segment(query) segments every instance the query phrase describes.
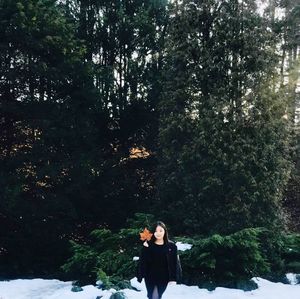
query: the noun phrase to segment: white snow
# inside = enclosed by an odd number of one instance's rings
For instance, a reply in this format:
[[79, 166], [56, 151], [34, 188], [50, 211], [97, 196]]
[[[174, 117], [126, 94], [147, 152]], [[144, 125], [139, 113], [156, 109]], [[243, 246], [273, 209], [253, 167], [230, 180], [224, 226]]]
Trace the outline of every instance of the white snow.
[[[298, 282], [298, 280], [295, 274], [291, 273], [287, 273], [286, 276], [289, 281], [292, 285], [296, 285]], [[300, 279], [300, 275], [298, 275], [299, 277]]]
[[[53, 279], [54, 280], [34, 279], [29, 280], [23, 279], [7, 281], [0, 281], [0, 299], [88, 299], [94, 299], [98, 296], [102, 296], [102, 299], [108, 299], [116, 291], [112, 289], [103, 291], [91, 285], [84, 286], [82, 292], [71, 292], [72, 282], [65, 282]], [[256, 299], [300, 299], [300, 285], [292, 284], [288, 285], [280, 283], [275, 283], [259, 278], [252, 278], [259, 285], [258, 289], [252, 291], [246, 292], [236, 289], [223, 288], [219, 287], [213, 291], [209, 291], [205, 289], [201, 289], [196, 286], [176, 285], [169, 285], [162, 299], [247, 299], [251, 298]], [[147, 299], [146, 294], [146, 290], [144, 282], [138, 283], [136, 277], [131, 280], [131, 285], [140, 291], [126, 289], [122, 290], [126, 295], [128, 299]], [[296, 275], [290, 273], [286, 276], [292, 283], [296, 283]]]
[[183, 243], [178, 241], [179, 242], [176, 242], [177, 249], [180, 251], [190, 250], [192, 246], [192, 245], [187, 243]]

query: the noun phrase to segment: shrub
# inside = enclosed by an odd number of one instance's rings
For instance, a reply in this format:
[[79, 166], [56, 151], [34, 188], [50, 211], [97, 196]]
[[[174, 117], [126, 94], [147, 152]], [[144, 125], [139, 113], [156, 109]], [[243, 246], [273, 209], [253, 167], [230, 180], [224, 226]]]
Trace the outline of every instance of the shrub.
[[244, 285], [243, 289], [252, 289], [256, 287], [252, 283], [248, 282], [250, 278], [259, 274], [269, 273], [270, 269], [270, 265], [261, 248], [259, 239], [260, 229], [251, 228], [242, 230], [231, 235], [223, 236], [216, 234], [207, 238], [191, 240], [192, 239], [180, 239], [183, 241], [187, 241], [193, 244], [192, 250], [184, 251], [181, 255], [182, 266], [184, 270], [183, 277], [186, 284], [195, 284], [212, 289], [217, 285], [221, 286], [236, 287]]
[[137, 264], [132, 258], [139, 255], [141, 246], [141, 242], [139, 239], [139, 233], [144, 227], [145, 223], [153, 220], [153, 215], [136, 213], [134, 219], [129, 219], [128, 224], [130, 227], [115, 233], [107, 229], [96, 229], [90, 233], [89, 241], [89, 245], [85, 245], [79, 244], [70, 240], [72, 255], [62, 267], [65, 272], [79, 280], [81, 284], [86, 283], [92, 283], [100, 279], [103, 283], [102, 287], [106, 289], [112, 288], [119, 289], [131, 287], [129, 281], [136, 273], [136, 268]]
[[[294, 234], [284, 234], [275, 230], [271, 231], [264, 228], [248, 228], [226, 236], [215, 234], [208, 237], [196, 236], [192, 238], [174, 238], [178, 241], [193, 244], [191, 249], [183, 252], [179, 252], [183, 270], [183, 283], [190, 285], [197, 285], [211, 290], [218, 286], [222, 286], [240, 288], [244, 290], [251, 290], [257, 287], [256, 283], [249, 279], [256, 276], [263, 277], [272, 281], [288, 282], [284, 274], [288, 272], [300, 273], [300, 235]], [[138, 235], [143, 228], [153, 222], [153, 215], [141, 214], [136, 214], [134, 219], [128, 220], [128, 228], [122, 229], [115, 233], [107, 229], [96, 229], [90, 233], [89, 245], [81, 244], [71, 241], [71, 249], [73, 254], [63, 266], [63, 270], [77, 279], [82, 283], [91, 283], [97, 280], [102, 280], [102, 288], [113, 288], [118, 289], [131, 288], [129, 280], [136, 275], [136, 263], [132, 258], [140, 254], [141, 244]]]

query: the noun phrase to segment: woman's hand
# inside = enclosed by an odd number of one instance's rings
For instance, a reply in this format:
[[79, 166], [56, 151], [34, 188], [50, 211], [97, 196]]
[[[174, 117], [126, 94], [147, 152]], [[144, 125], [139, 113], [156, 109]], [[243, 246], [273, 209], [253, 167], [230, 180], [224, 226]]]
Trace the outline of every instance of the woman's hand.
[[149, 247], [147, 240], [143, 243], [143, 246], [148, 247]]

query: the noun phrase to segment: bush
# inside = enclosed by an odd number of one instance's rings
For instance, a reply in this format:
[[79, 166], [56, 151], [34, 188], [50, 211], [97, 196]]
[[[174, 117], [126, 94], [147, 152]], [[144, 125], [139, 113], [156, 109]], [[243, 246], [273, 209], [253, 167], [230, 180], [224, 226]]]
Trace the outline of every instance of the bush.
[[62, 267], [67, 274], [79, 280], [81, 284], [92, 283], [97, 280], [101, 280], [105, 289], [114, 288], [118, 290], [124, 288], [131, 288], [129, 280], [135, 276], [137, 263], [132, 258], [139, 255], [141, 246], [141, 242], [139, 239], [139, 233], [144, 227], [145, 223], [153, 220], [153, 215], [136, 213], [135, 218], [128, 221], [129, 228], [121, 230], [115, 233], [107, 229], [96, 229], [90, 233], [89, 245], [85, 245], [79, 244], [70, 240], [71, 250], [73, 254]]
[[271, 272], [264, 276], [264, 278], [274, 282], [279, 282], [283, 283], [288, 284], [290, 283], [286, 276], [286, 273], [300, 273], [300, 234], [276, 233], [265, 230], [261, 237], [262, 246], [264, 253], [267, 257], [271, 265]]
[[71, 277], [75, 277], [81, 285], [82, 284], [89, 283], [95, 280], [96, 276], [94, 270], [97, 260], [97, 252], [91, 246], [78, 244], [74, 241], [70, 241], [71, 250], [73, 254], [71, 258], [61, 267], [63, 271], [70, 275]]
[[[289, 283], [284, 274], [288, 272], [300, 273], [300, 235], [292, 234], [285, 234], [275, 231], [271, 231], [264, 228], [248, 228], [226, 236], [216, 234], [205, 238], [197, 236], [190, 238], [175, 238], [176, 240], [192, 244], [191, 250], [179, 252], [183, 270], [183, 283], [190, 285], [197, 285], [211, 290], [218, 286], [239, 288], [245, 290], [251, 290], [257, 287], [256, 283], [249, 278], [259, 276], [274, 281]], [[132, 257], [140, 255], [141, 243], [138, 234], [144, 227], [145, 222], [148, 227], [153, 221], [153, 216], [145, 214], [136, 214], [134, 219], [129, 219], [127, 228], [114, 233], [107, 229], [98, 229], [91, 232], [89, 246], [71, 242], [72, 257], [63, 265], [62, 269], [83, 283], [92, 283], [100, 279], [102, 283], [101, 287], [106, 289], [113, 288], [119, 290], [125, 288], [131, 288], [129, 280], [136, 275], [136, 263]]]
[[235, 287], [250, 290], [256, 287], [256, 283], [248, 280], [255, 276], [264, 276], [270, 274], [274, 267], [283, 270], [283, 261], [281, 255], [283, 244], [281, 237], [276, 239], [271, 232], [261, 228], [248, 228], [227, 236], [223, 236], [216, 234], [210, 237], [206, 238], [189, 239], [181, 238], [181, 241], [193, 244], [192, 249], [181, 254], [181, 258], [183, 270], [183, 282], [187, 284], [194, 284], [211, 289], [217, 286]]

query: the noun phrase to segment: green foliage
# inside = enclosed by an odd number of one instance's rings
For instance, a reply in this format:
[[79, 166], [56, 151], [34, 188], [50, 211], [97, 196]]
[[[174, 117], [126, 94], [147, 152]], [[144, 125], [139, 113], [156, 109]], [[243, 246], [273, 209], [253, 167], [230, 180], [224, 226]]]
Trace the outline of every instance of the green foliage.
[[[215, 234], [208, 237], [195, 236], [191, 237], [175, 237], [176, 241], [192, 244], [192, 248], [183, 252], [179, 251], [183, 272], [183, 283], [190, 285], [197, 285], [209, 289], [213, 289], [217, 286], [222, 286], [240, 288], [244, 290], [251, 290], [257, 287], [251, 278], [259, 276], [275, 281], [287, 282], [284, 273], [299, 271], [299, 234], [284, 234], [279, 231], [272, 231], [265, 228], [247, 228], [228, 235]], [[107, 289], [112, 288], [119, 289], [131, 287], [129, 280], [136, 275], [136, 263], [131, 259], [139, 254], [141, 244], [138, 234], [144, 227], [142, 221], [152, 219], [154, 215], [138, 213], [127, 222], [133, 225], [114, 233], [106, 229], [99, 229], [91, 231], [89, 245], [82, 245], [72, 242], [73, 255], [63, 267], [64, 271], [81, 280], [82, 283], [88, 280], [93, 283], [96, 279], [102, 281], [103, 287]]]
[[252, 1], [221, 1], [214, 0], [194, 3], [187, 0], [174, 3], [168, 37], [166, 43], [166, 58], [164, 78], [164, 90], [160, 104], [160, 119], [158, 160], [159, 164], [158, 185], [160, 199], [157, 203], [157, 210], [161, 211], [162, 218], [173, 226], [180, 223], [177, 227], [178, 233], [197, 234], [231, 233], [249, 227], [265, 226], [270, 228], [279, 225], [281, 216], [281, 197], [290, 174], [291, 164], [290, 123], [283, 118], [288, 103], [284, 90], [274, 88], [279, 81], [276, 75], [276, 66], [279, 58], [276, 53], [277, 35], [266, 29], [267, 23], [257, 14]]
[[285, 243], [283, 256], [285, 260], [285, 272], [300, 273], [300, 235], [298, 234], [286, 234], [284, 238], [284, 245]]
[[[287, 3], [287, 20], [277, 23], [273, 33], [268, 19], [257, 15], [253, 0], [173, 1], [162, 0], [110, 1], [1, 0], [0, 5], [0, 109], [0, 204], [1, 236], [0, 275], [60, 275], [59, 267], [67, 257], [68, 239], [83, 240], [92, 228], [105, 226], [111, 229], [99, 229], [90, 234], [90, 243], [71, 243], [73, 257], [64, 266], [66, 272], [91, 282], [101, 276], [107, 285], [128, 279], [133, 274], [134, 264], [130, 259], [138, 250], [137, 233], [155, 219], [151, 215], [141, 214], [118, 233], [112, 232], [125, 226], [127, 217], [138, 211], [156, 214], [167, 223], [174, 234], [196, 235], [228, 234], [246, 227], [264, 226], [275, 227], [280, 218], [282, 193], [290, 172], [289, 160], [291, 147], [289, 140], [290, 122], [282, 118], [294, 96], [290, 91], [275, 88], [277, 83], [275, 68], [279, 65], [276, 42], [283, 38], [288, 51], [296, 46], [294, 33], [299, 11]], [[280, 257], [283, 243], [276, 243], [274, 234], [263, 247], [277, 271], [283, 271], [285, 264]], [[284, 256], [291, 271], [299, 269], [294, 248]], [[218, 266], [216, 259], [202, 252], [202, 262], [209, 270]], [[144, 150], [146, 156], [131, 158], [131, 148]], [[225, 241], [216, 235], [211, 239], [216, 245]]]
[[97, 258], [97, 252], [87, 245], [80, 245], [73, 241], [70, 240], [71, 250], [74, 254], [70, 260], [62, 266], [62, 270], [68, 273], [77, 273], [78, 280], [82, 282], [88, 282], [95, 279], [94, 270], [93, 270], [96, 264]]
[[151, 227], [151, 226], [155, 221], [155, 216], [151, 214], [141, 213], [135, 213], [135, 217], [133, 218], [128, 219], [127, 223], [129, 227], [133, 227], [142, 230], [140, 229], [144, 229], [146, 227]]
[[183, 270], [183, 279], [186, 284], [196, 284], [209, 289], [213, 289], [217, 286], [223, 286], [240, 288], [246, 290], [256, 288], [255, 283], [249, 279], [256, 276], [263, 277], [272, 281], [288, 283], [285, 274], [289, 272], [299, 273], [299, 235], [295, 234], [286, 234], [269, 230], [265, 228], [248, 228], [227, 236], [223, 236], [215, 234], [207, 238], [196, 237], [192, 238], [175, 238], [193, 245], [192, 249], [181, 253], [181, 258]]
[[75, 27], [65, 16], [60, 6], [54, 0], [44, 1], [32, 0], [9, 1], [5, 0], [0, 2], [0, 71], [2, 75], [2, 82], [0, 87], [1, 117], [0, 156], [0, 201], [1, 218], [6, 219], [1, 236], [1, 243], [7, 253], [0, 255], [1, 275], [29, 275], [35, 273], [42, 276], [50, 272], [55, 273], [65, 257], [68, 242], [62, 237], [69, 234], [76, 218], [76, 212], [70, 198], [60, 188], [64, 181], [63, 169], [66, 169], [66, 163], [62, 162], [66, 156], [67, 140], [73, 137], [71, 126], [71, 117], [69, 107], [71, 102], [75, 105], [76, 99], [75, 95], [87, 91], [78, 82], [86, 81], [87, 74], [81, 62], [83, 50], [81, 42], [75, 36]]
[[156, 107], [161, 86], [160, 75], [163, 38], [168, 17], [165, 1], [84, 1], [26, 0], [15, 1], [5, 0], [0, 2], [0, 69], [2, 76], [0, 90], [1, 99], [0, 174], [1, 220], [5, 218], [0, 240], [6, 254], [0, 255], [0, 274], [33, 274], [42, 275], [59, 271], [59, 266], [66, 257], [69, 238], [82, 239], [91, 227], [106, 224], [113, 228], [122, 227], [128, 215], [133, 215], [142, 205], [148, 210], [155, 191], [154, 185], [155, 161], [151, 155], [149, 159], [129, 159], [130, 149], [144, 147], [150, 152], [156, 147], [157, 125]]
[[191, 250], [185, 251], [181, 254], [181, 259], [184, 271], [184, 281], [189, 284], [205, 285], [209, 282], [213, 285], [233, 286], [233, 284], [241, 283], [257, 275], [261, 275], [270, 271], [270, 266], [261, 249], [259, 238], [260, 229], [245, 229], [231, 235], [223, 236], [216, 234], [204, 239], [193, 239], [193, 246]]
[[75, 242], [71, 241], [71, 247], [72, 255], [62, 267], [67, 274], [77, 279], [82, 283], [93, 283], [97, 280], [101, 280], [104, 288], [108, 289], [112, 287], [116, 289], [131, 288], [129, 280], [135, 276], [137, 263], [133, 259], [134, 256], [139, 256], [141, 243], [139, 239], [139, 232], [144, 228], [142, 224], [145, 219], [153, 219], [153, 215], [147, 214], [137, 213], [133, 219], [129, 219], [128, 223], [134, 225], [114, 233], [107, 229], [99, 229], [93, 230], [90, 234], [90, 240], [88, 245], [79, 244]]

